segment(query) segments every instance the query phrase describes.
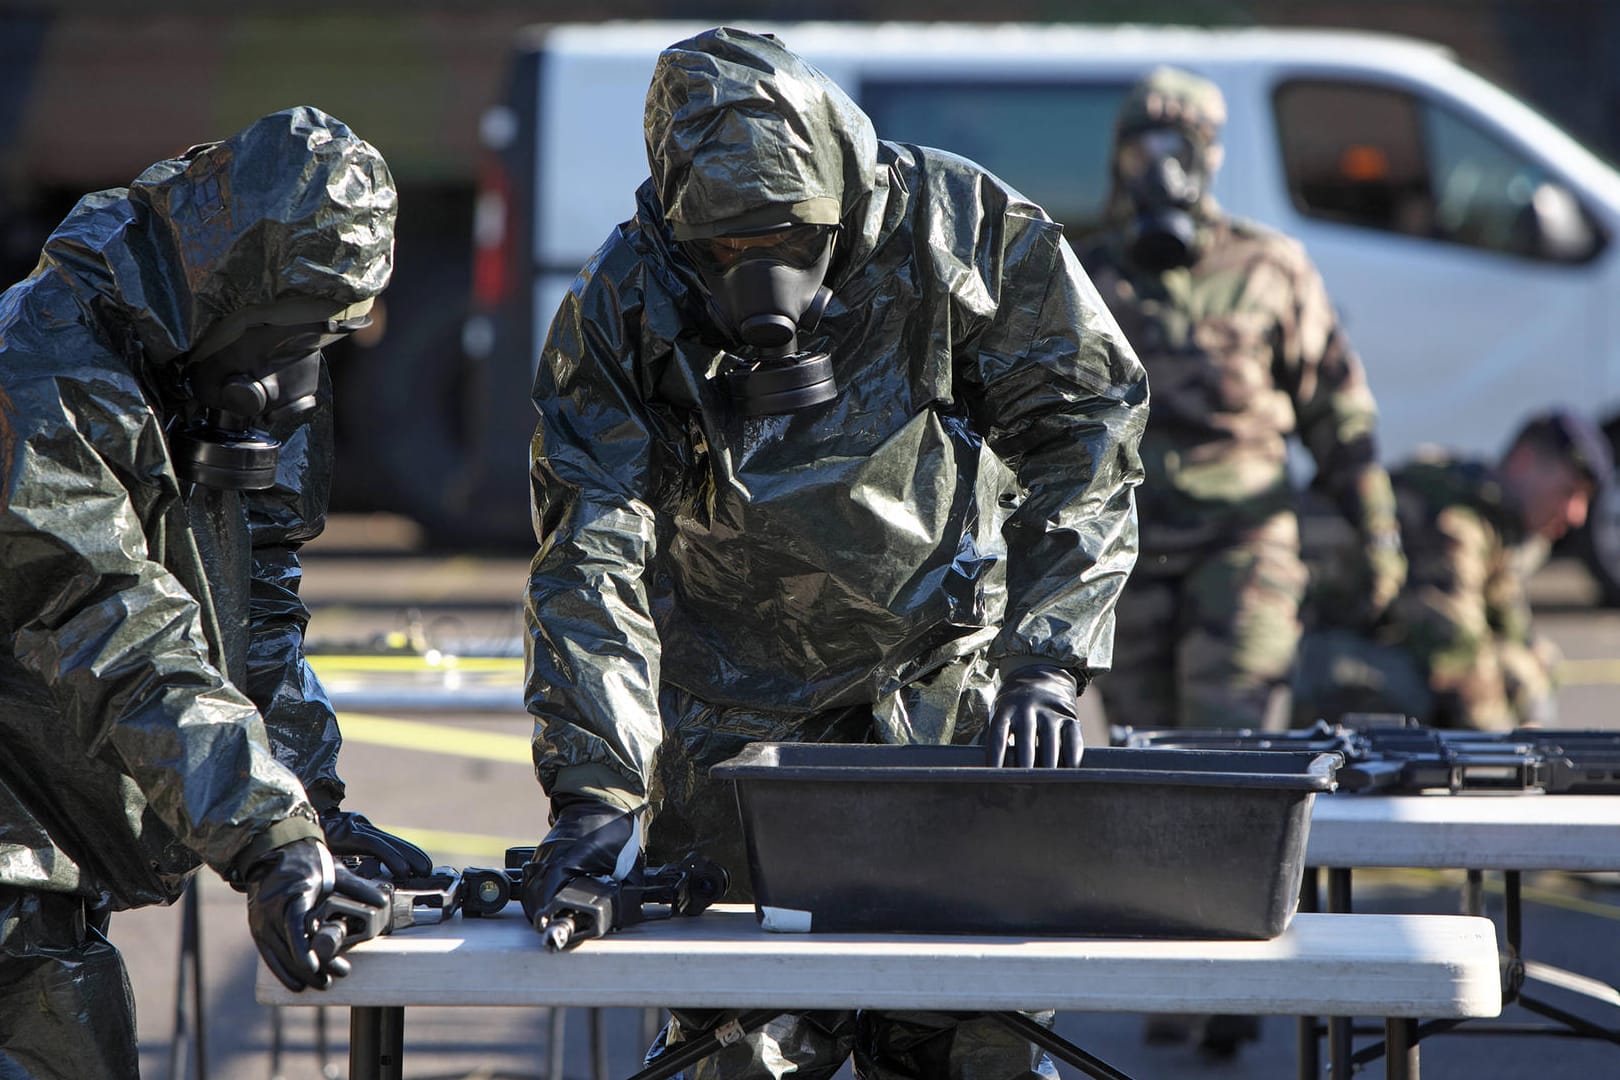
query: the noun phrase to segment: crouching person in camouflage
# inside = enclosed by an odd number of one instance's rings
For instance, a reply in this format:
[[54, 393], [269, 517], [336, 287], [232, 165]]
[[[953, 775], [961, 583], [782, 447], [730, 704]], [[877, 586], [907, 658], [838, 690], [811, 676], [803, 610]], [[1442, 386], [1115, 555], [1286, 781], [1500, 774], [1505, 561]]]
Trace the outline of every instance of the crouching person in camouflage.
[[1299, 609], [1306, 583], [1293, 497], [1285, 467], [1286, 441], [1297, 432], [1317, 463], [1316, 482], [1355, 528], [1365, 590], [1357, 618], [1370, 623], [1397, 594], [1404, 572], [1387, 473], [1376, 464], [1374, 402], [1357, 358], [1339, 327], [1321, 279], [1297, 241], [1225, 214], [1208, 192], [1223, 155], [1217, 136], [1225, 118], [1224, 99], [1215, 84], [1182, 71], [1161, 67], [1131, 90], [1116, 121], [1110, 226], [1076, 245], [1080, 258], [1148, 372], [1155, 400], [1141, 446], [1146, 478], [1138, 493], [1141, 556], [1118, 606], [1114, 669], [1099, 682], [1109, 720], [1142, 728], [1256, 726], [1290, 670], [1300, 633]]
[[1365, 583], [1340, 571], [1332, 552], [1311, 552], [1312, 565], [1321, 567], [1311, 593], [1317, 625], [1305, 636], [1294, 681], [1294, 714], [1298, 723], [1360, 711], [1397, 712], [1440, 726], [1490, 730], [1549, 721], [1554, 718], [1556, 649], [1533, 634], [1524, 581], [1554, 541], [1584, 522], [1591, 498], [1608, 480], [1613, 469], [1608, 441], [1589, 419], [1561, 408], [1534, 417], [1522, 427], [1496, 464], [1430, 451], [1397, 469], [1393, 475], [1401, 530], [1411, 566], [1408, 579], [1385, 624], [1369, 636], [1335, 624], [1334, 612]]

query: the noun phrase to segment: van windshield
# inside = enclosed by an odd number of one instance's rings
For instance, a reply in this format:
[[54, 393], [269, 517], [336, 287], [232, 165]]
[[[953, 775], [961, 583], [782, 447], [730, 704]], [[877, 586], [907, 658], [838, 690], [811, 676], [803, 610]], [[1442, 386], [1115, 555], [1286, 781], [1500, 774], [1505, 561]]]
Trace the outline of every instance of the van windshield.
[[1036, 202], [1074, 238], [1100, 225], [1110, 181], [1109, 162], [1113, 121], [1130, 86], [1129, 82], [979, 81], [965, 79], [869, 80], [858, 86], [858, 101], [872, 119], [880, 138], [945, 150], [974, 160]]

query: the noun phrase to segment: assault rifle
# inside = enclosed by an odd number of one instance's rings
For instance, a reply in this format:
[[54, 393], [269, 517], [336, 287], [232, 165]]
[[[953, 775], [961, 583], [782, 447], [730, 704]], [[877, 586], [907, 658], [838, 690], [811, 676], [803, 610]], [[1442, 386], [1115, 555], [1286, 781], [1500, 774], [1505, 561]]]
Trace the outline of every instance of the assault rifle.
[[517, 883], [512, 870], [436, 867], [430, 875], [392, 880], [374, 859], [344, 860], [350, 868], [379, 887], [388, 899], [388, 907], [379, 909], [337, 894], [327, 896], [315, 911], [318, 926], [312, 937], [312, 947], [324, 965], [333, 957], [359, 943], [403, 928], [443, 922], [459, 911], [466, 917], [483, 917], [500, 912], [510, 900]]
[[[724, 868], [694, 853], [689, 855], [680, 864], [648, 868], [639, 880], [617, 881], [607, 877], [588, 876], [575, 879], [563, 887], [534, 921], [548, 951], [560, 952], [590, 938], [603, 936], [608, 932], [653, 919], [697, 915], [724, 895], [730, 880]], [[518, 851], [532, 858], [534, 848], [508, 849], [508, 863]]]
[[[323, 964], [362, 941], [414, 926], [442, 922], [459, 911], [466, 918], [498, 914], [521, 889], [523, 868], [534, 857], [534, 846], [507, 848], [503, 870], [439, 867], [425, 877], [391, 879], [375, 859], [345, 860], [352, 870], [376, 883], [388, 897], [388, 907], [379, 909], [336, 894], [327, 897], [316, 910], [317, 927], [311, 945]], [[536, 921], [547, 949], [554, 952], [636, 923], [673, 915], [697, 915], [722, 896], [730, 883], [725, 869], [694, 853], [677, 865], [648, 868], [637, 882], [617, 882], [607, 878], [582, 877], [562, 889]]]
[[1398, 714], [1346, 714], [1338, 724], [1320, 720], [1311, 728], [1280, 732], [1233, 729], [1136, 730], [1125, 725], [1111, 728], [1111, 741], [1115, 746], [1216, 750], [1269, 750], [1340, 753], [1345, 762], [1335, 775], [1341, 790], [1393, 794], [1439, 789], [1451, 791], [1540, 791], [1550, 794], [1620, 794], [1620, 731], [1520, 728], [1506, 733], [1430, 728]]

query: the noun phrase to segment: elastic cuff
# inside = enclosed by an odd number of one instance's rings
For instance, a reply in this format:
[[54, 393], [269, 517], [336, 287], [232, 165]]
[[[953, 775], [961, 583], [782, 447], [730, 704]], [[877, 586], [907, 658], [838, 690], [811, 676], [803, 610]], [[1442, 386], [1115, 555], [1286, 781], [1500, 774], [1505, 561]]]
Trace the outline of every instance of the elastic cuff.
[[243, 888], [249, 869], [269, 852], [284, 845], [303, 839], [315, 839], [324, 843], [324, 834], [317, 823], [304, 817], [296, 816], [277, 821], [256, 835], [236, 857], [226, 880], [239, 891]]
[[1005, 677], [1022, 668], [1037, 666], [1060, 669], [1070, 674], [1083, 686], [1087, 679], [1083, 666], [1078, 668], [1049, 657], [1023, 654], [998, 657], [994, 662], [1000, 675]]
[[344, 784], [323, 780], [307, 786], [306, 791], [312, 805], [319, 815], [339, 808], [346, 793]]
[[560, 796], [579, 796], [591, 798], [630, 812], [639, 812], [646, 807], [646, 795], [635, 792], [622, 775], [608, 766], [596, 763], [586, 763], [564, 767], [557, 771], [555, 782], [547, 791], [548, 798], [556, 799]]

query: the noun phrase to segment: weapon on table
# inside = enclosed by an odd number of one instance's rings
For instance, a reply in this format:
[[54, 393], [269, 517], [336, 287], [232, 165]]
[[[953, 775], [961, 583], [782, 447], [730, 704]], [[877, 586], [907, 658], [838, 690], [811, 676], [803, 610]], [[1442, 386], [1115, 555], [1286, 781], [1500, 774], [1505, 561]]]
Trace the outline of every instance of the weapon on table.
[[1431, 728], [1399, 714], [1346, 714], [1338, 724], [1320, 720], [1310, 728], [1276, 733], [1243, 729], [1184, 729], [1136, 730], [1125, 725], [1111, 728], [1111, 743], [1116, 746], [1216, 750], [1271, 750], [1339, 753], [1346, 763], [1335, 774], [1340, 788], [1353, 792], [1406, 793], [1436, 789], [1456, 791], [1542, 791], [1549, 794], [1620, 794], [1620, 731], [1523, 728], [1500, 733]]
[[[547, 951], [560, 952], [581, 942], [641, 922], [670, 917], [697, 915], [722, 897], [729, 885], [729, 875], [721, 866], [693, 852], [678, 864], [647, 868], [638, 878], [620, 881], [608, 877], [586, 876], [574, 879], [564, 886], [535, 918], [536, 929], [541, 931]], [[508, 867], [517, 859], [520, 866], [532, 859], [534, 847], [507, 849]]]
[[[458, 911], [465, 917], [482, 917], [501, 912], [521, 888], [523, 867], [534, 858], [534, 846], [507, 848], [503, 870], [438, 867], [428, 876], [392, 880], [375, 858], [345, 859], [346, 865], [381, 888], [389, 900], [386, 908], [377, 908], [337, 894], [327, 896], [316, 909], [317, 927], [311, 945], [323, 964], [360, 942], [412, 926], [443, 922]], [[548, 950], [558, 952], [586, 939], [652, 919], [699, 914], [723, 895], [730, 881], [724, 868], [694, 853], [678, 864], [647, 869], [639, 880], [626, 882], [590, 877], [576, 879], [559, 892], [536, 922]]]
[[392, 879], [375, 859], [344, 860], [355, 872], [372, 880], [389, 900], [386, 908], [377, 908], [337, 894], [327, 896], [316, 909], [317, 930], [312, 936], [312, 947], [323, 964], [342, 951], [363, 941], [404, 928], [445, 921], [458, 911], [468, 917], [481, 917], [500, 912], [510, 901], [518, 882], [512, 870], [436, 867], [431, 875]]

